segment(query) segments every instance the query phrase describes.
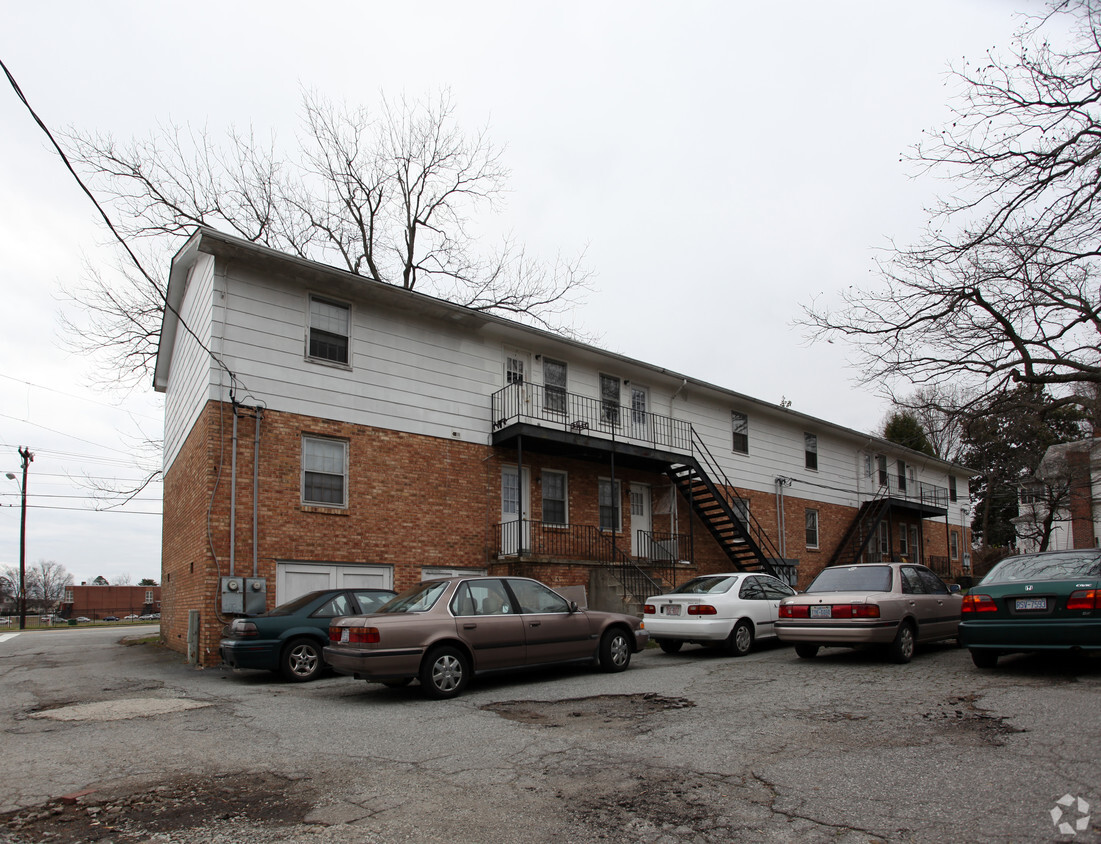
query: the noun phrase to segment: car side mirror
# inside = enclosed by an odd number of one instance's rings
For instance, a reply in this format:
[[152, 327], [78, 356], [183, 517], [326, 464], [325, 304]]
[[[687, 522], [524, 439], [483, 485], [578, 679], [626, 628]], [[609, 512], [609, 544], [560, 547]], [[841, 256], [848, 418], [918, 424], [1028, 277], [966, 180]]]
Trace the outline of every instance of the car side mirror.
[[961, 591], [961, 587], [958, 583], [948, 584], [949, 593], [953, 594], [957, 593]]
[[568, 607], [571, 614], [579, 611], [578, 604], [574, 601], [569, 601]]

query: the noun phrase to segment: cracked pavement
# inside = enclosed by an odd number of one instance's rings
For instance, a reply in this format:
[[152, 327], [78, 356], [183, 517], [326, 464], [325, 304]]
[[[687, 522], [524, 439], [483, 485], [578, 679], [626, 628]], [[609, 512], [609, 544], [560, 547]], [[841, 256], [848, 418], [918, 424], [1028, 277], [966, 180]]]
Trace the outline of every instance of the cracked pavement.
[[[0, 789], [0, 842], [319, 842], [430, 841], [783, 842], [1101, 841], [1101, 659], [1005, 658], [994, 671], [977, 671], [964, 650], [947, 645], [926, 648], [907, 666], [892, 665], [873, 653], [829, 649], [813, 660], [799, 660], [790, 648], [767, 645], [740, 660], [693, 647], [671, 656], [653, 648], [636, 656], [628, 672], [610, 675], [581, 666], [478, 678], [457, 701], [425, 701], [415, 685], [398, 690], [333, 676], [305, 685], [285, 684], [268, 673], [190, 668], [179, 655], [149, 644], [122, 646], [115, 630], [75, 630], [23, 634], [0, 642], [0, 714], [9, 773]], [[1050, 811], [1066, 793], [1087, 800], [1096, 813], [1076, 836], [1059, 835]]]

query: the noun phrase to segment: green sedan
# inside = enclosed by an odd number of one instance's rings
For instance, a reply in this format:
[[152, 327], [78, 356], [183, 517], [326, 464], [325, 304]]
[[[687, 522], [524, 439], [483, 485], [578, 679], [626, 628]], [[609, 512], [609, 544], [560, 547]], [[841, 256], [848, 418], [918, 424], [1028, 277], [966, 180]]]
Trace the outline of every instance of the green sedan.
[[1101, 549], [1081, 549], [1014, 556], [1001, 561], [964, 597], [959, 635], [960, 642], [969, 649], [975, 665], [980, 668], [993, 668], [1002, 654], [1052, 649], [1061, 650], [1101, 650]]
[[234, 619], [225, 627], [219, 650], [224, 663], [233, 669], [265, 669], [277, 672], [289, 681], [300, 682], [316, 679], [326, 666], [321, 652], [328, 641], [328, 628], [334, 618], [346, 615], [362, 615], [371, 613], [395, 596], [393, 590], [372, 588], [351, 588], [314, 591], [283, 604], [264, 614]]

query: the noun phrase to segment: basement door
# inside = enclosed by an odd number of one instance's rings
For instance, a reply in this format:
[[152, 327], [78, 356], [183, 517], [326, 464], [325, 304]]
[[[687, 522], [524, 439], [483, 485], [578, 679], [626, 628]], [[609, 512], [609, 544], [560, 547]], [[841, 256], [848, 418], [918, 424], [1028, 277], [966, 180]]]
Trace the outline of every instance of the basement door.
[[632, 556], [639, 559], [643, 554], [643, 543], [640, 537], [640, 533], [650, 534], [652, 529], [651, 489], [649, 485], [636, 483], [631, 483], [629, 490], [630, 509], [631, 551]]
[[303, 562], [277, 562], [276, 583], [276, 605], [283, 604], [314, 590], [342, 588], [393, 588], [393, 571], [391, 566], [349, 564], [345, 563]]
[[503, 466], [502, 470], [501, 483], [501, 553], [508, 555], [517, 553], [522, 549], [526, 551], [531, 548], [530, 533], [530, 472], [526, 467], [522, 469], [522, 479], [516, 466]]

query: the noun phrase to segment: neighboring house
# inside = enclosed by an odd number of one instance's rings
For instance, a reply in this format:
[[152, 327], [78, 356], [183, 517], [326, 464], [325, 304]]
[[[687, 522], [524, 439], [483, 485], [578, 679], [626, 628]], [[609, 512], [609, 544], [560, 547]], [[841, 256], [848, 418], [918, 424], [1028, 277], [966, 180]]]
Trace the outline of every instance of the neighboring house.
[[1020, 486], [1018, 515], [1013, 521], [1017, 535], [1017, 548], [1023, 553], [1035, 552], [1043, 546], [1047, 551], [1098, 547], [1101, 536], [1101, 437], [1050, 446], [1033, 476]]
[[462, 571], [531, 575], [556, 586], [585, 585], [592, 607], [627, 609], [696, 573], [742, 568], [772, 571], [804, 587], [825, 564], [900, 558], [924, 561], [949, 578], [966, 574], [968, 469], [749, 396], [541, 330], [200, 229], [173, 258], [154, 384], [165, 396], [162, 636], [206, 665], [218, 661], [218, 635], [229, 613], [262, 611], [314, 587], [369, 585], [403, 589], [426, 577]]
[[123, 618], [128, 615], [142, 615], [161, 612], [161, 590], [160, 586], [106, 585], [97, 585], [98, 577], [91, 585], [85, 584], [70, 586], [66, 588], [59, 612], [63, 617], [70, 618], [83, 616], [96, 620], [109, 616]]

